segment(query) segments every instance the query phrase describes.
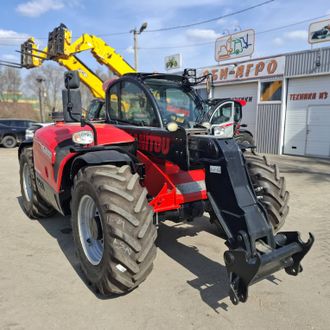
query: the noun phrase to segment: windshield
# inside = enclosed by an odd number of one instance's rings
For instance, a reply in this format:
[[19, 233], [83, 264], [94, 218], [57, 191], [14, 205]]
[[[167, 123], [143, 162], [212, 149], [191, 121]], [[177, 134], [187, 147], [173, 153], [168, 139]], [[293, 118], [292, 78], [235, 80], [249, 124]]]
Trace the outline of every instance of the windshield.
[[149, 88], [159, 106], [161, 116], [165, 124], [171, 121], [174, 121], [183, 126], [191, 126], [199, 120], [203, 111], [203, 105], [193, 90], [189, 87], [182, 86], [181, 84], [162, 79], [146, 79], [145, 83]]

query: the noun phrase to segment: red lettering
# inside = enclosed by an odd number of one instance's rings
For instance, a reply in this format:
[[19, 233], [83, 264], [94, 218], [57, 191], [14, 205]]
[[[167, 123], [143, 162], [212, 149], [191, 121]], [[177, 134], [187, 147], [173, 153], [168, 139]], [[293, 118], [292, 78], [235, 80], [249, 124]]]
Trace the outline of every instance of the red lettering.
[[213, 80], [216, 81], [218, 80], [218, 73], [217, 75], [218, 70], [217, 69], [213, 69], [211, 72], [212, 74]]
[[265, 63], [262, 61], [260, 61], [256, 66], [255, 72], [255, 76], [259, 76], [257, 75], [262, 72], [265, 66]]
[[236, 72], [235, 77], [238, 78], [242, 78], [244, 73], [244, 65], [241, 65], [236, 68]]
[[155, 136], [154, 139], [154, 151], [158, 153], [161, 152], [161, 145], [162, 141], [161, 137], [157, 136]]
[[253, 67], [253, 64], [251, 63], [249, 64], [247, 64], [246, 70], [245, 77], [249, 77], [251, 68]]
[[162, 148], [161, 151], [163, 155], [167, 155], [169, 153], [170, 145], [170, 138], [162, 137], [162, 141], [161, 144]]
[[272, 74], [276, 71], [277, 67], [277, 62], [276, 60], [272, 60], [268, 63], [267, 68], [267, 70], [268, 74]]
[[228, 75], [228, 67], [224, 68], [221, 68], [220, 71], [220, 80], [222, 80], [227, 79]]

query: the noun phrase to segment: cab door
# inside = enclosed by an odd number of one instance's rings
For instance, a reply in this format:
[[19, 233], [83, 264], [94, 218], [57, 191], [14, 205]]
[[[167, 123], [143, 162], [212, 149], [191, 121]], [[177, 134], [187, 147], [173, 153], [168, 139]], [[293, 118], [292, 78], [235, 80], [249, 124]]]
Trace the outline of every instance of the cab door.
[[216, 106], [214, 111], [210, 119], [211, 128], [210, 129], [212, 134], [219, 137], [224, 138], [229, 138], [233, 137], [234, 133], [234, 101], [226, 101]]

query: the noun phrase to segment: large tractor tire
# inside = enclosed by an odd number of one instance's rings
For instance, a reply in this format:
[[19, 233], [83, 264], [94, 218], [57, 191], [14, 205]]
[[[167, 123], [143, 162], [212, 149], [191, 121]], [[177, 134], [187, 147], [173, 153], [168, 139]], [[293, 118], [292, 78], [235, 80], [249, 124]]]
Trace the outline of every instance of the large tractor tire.
[[35, 219], [49, 217], [55, 213], [55, 209], [42, 199], [37, 189], [35, 173], [34, 169], [32, 147], [27, 147], [22, 150], [20, 157], [20, 182], [22, 199], [23, 203], [23, 207], [25, 212], [30, 218]]
[[234, 137], [237, 143], [238, 143], [245, 146], [254, 146], [255, 144], [255, 142], [253, 136], [248, 133], [244, 132], [242, 132], [238, 135], [235, 135]]
[[286, 182], [284, 177], [280, 175], [277, 165], [271, 164], [265, 156], [261, 156], [253, 152], [245, 152], [244, 157], [246, 160], [247, 168], [258, 199], [266, 209], [269, 220], [275, 232], [277, 232], [284, 224], [289, 211], [289, 207], [288, 203], [289, 199], [289, 193], [286, 189]]
[[[289, 193], [286, 189], [285, 177], [281, 176], [277, 165], [270, 164], [266, 156], [261, 156], [253, 152], [246, 151], [244, 154], [248, 171], [257, 197], [264, 207], [267, 213], [268, 218], [275, 234], [284, 224], [289, 211], [288, 200], [289, 202]], [[219, 235], [225, 238], [225, 234], [221, 225], [217, 220], [213, 210], [210, 213], [210, 221], [216, 225]]]
[[17, 143], [17, 140], [15, 136], [7, 135], [9, 136], [6, 136], [2, 139], [1, 144], [6, 148], [12, 148], [16, 147]]
[[96, 292], [104, 295], [125, 293], [135, 288], [144, 281], [151, 271], [156, 254], [155, 242], [157, 235], [157, 229], [153, 222], [153, 209], [149, 206], [147, 198], [147, 190], [140, 185], [139, 174], [132, 174], [129, 165], [118, 167], [111, 165], [84, 167], [75, 175], [72, 197], [71, 209], [72, 213], [72, 230], [77, 253], [83, 271], [89, 283]]

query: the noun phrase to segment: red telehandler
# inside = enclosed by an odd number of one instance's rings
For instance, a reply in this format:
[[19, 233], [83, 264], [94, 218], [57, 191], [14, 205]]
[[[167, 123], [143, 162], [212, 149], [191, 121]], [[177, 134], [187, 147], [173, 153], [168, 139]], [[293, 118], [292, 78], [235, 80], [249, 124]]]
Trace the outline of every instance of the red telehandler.
[[[134, 73], [126, 74], [109, 84], [106, 91], [106, 121], [101, 123], [90, 122], [82, 116], [78, 72], [70, 71], [65, 74], [65, 89], [63, 93], [63, 113], [55, 113], [55, 124], [36, 131], [33, 141], [27, 141], [19, 146], [20, 178], [24, 209], [30, 218], [49, 217], [55, 210], [64, 215], [71, 214], [72, 231], [77, 254], [84, 274], [94, 289], [104, 295], [125, 293], [137, 287], [151, 272], [156, 253], [157, 223], [167, 219], [177, 221], [192, 220], [203, 215], [204, 211], [210, 212], [226, 239], [227, 250], [224, 255], [230, 286], [230, 298], [234, 304], [246, 301], [250, 285], [281, 269], [294, 276], [302, 271], [301, 261], [313, 244], [314, 239], [311, 233], [308, 242], [302, 241], [298, 232], [278, 232], [288, 212], [288, 193], [285, 187], [285, 180], [279, 173], [277, 167], [268, 163], [266, 159], [239, 146], [233, 138], [221, 138], [209, 135], [208, 129], [199, 124], [197, 119], [204, 114], [203, 104], [187, 78], [183, 76], [147, 73]], [[186, 116], [175, 118], [175, 114], [167, 110], [169, 99], [182, 109], [186, 109]]]

